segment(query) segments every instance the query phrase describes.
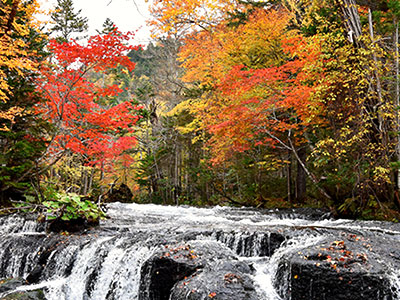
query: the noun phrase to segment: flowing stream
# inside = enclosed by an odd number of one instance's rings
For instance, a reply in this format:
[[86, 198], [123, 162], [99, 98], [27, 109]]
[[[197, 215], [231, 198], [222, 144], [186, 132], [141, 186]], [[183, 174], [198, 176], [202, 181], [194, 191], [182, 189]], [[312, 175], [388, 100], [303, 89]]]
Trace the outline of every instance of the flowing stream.
[[[395, 249], [400, 237], [400, 227], [396, 224], [377, 222], [361, 222], [345, 220], [332, 220], [322, 213], [312, 216], [306, 212], [300, 213], [290, 210], [282, 211], [219, 207], [207, 208], [180, 207], [113, 203], [108, 206], [109, 219], [102, 221], [99, 228], [89, 230], [83, 234], [62, 236], [45, 232], [42, 224], [16, 216], [0, 218], [0, 278], [26, 278], [37, 270], [40, 274], [38, 282], [18, 287], [18, 291], [43, 289], [46, 299], [55, 300], [117, 299], [122, 300], [140, 299], [141, 272], [144, 263], [159, 249], [160, 245], [194, 241], [212, 247], [216, 241], [240, 261], [250, 264], [254, 270], [251, 276], [259, 299], [272, 300], [283, 300], [274, 282], [280, 261], [289, 253], [296, 253], [307, 247], [314, 247], [331, 236], [333, 241], [336, 235], [352, 234], [370, 239], [389, 240]], [[393, 295], [391, 299], [400, 299], [400, 272], [393, 262], [384, 262], [386, 275], [392, 287]], [[8, 291], [0, 294], [0, 298], [16, 291]], [[390, 253], [400, 252], [399, 247]]]

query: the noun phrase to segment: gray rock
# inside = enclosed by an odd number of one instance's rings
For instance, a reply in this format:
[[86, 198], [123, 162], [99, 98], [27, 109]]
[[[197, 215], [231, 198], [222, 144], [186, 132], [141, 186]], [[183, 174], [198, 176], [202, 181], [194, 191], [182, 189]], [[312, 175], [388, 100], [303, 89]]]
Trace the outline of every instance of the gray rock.
[[366, 238], [350, 234], [345, 236], [331, 236], [317, 246], [306, 248], [294, 253], [287, 254], [280, 261], [274, 284], [283, 299], [300, 300], [349, 300], [363, 300], [367, 299], [382, 300], [389, 300], [394, 298], [393, 293], [390, 288], [391, 285], [387, 277], [387, 267], [370, 250], [372, 246], [370, 241]]
[[187, 299], [194, 300], [212, 299], [223, 300], [254, 300], [258, 299], [253, 282], [249, 276], [254, 271], [246, 263], [237, 261], [220, 261], [213, 265], [207, 265], [204, 269], [181, 281], [175, 284], [172, 290], [170, 298], [172, 300], [183, 300]]
[[239, 262], [236, 256], [230, 249], [218, 242], [210, 241], [198, 241], [189, 241], [191, 242], [164, 246], [154, 253], [150, 259], [146, 261], [141, 270], [141, 278], [139, 292], [139, 300], [147, 300], [210, 299], [209, 295], [218, 291], [218, 298], [215, 294], [215, 299], [245, 299], [249, 300], [256, 299], [255, 289], [252, 281], [248, 275], [252, 273], [252, 268], [244, 262]]

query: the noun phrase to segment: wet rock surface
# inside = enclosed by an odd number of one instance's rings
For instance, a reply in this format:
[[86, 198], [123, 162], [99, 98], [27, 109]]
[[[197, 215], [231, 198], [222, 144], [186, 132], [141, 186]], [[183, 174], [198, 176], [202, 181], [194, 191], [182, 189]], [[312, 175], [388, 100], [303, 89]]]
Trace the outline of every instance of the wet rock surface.
[[186, 243], [181, 243], [173, 245], [164, 245], [152, 255], [150, 259], [145, 262], [141, 270], [140, 295], [139, 299], [144, 300], [160, 300], [207, 299], [214, 298], [223, 300], [240, 299], [248, 299], [246, 300], [258, 299], [255, 286], [251, 276], [255, 271], [249, 264], [239, 261], [236, 255], [226, 246], [220, 243], [211, 241], [191, 241]]
[[217, 242], [205, 241], [193, 241], [189, 242], [170, 245], [170, 244], [160, 246], [159, 250], [155, 251], [151, 257], [145, 262], [141, 270], [141, 274], [139, 300], [166, 300], [170, 299], [171, 290], [175, 284], [183, 280], [194, 276], [195, 273], [201, 273], [204, 268], [222, 260], [237, 260], [236, 256], [225, 246]]
[[181, 300], [188, 299], [195, 300], [210, 299], [229, 300], [233, 299], [242, 300], [254, 300], [259, 299], [254, 282], [250, 276], [255, 272], [247, 263], [239, 261], [219, 261], [213, 264], [209, 264], [203, 269], [196, 272], [182, 281], [176, 283], [172, 290], [170, 298], [172, 300]]
[[51, 221], [46, 222], [46, 227], [47, 231], [59, 233], [62, 232], [78, 233], [88, 229], [95, 226], [99, 225], [99, 221], [97, 220], [88, 220], [83, 218], [79, 218], [65, 221], [59, 218], [56, 219]]
[[3, 293], [8, 291], [13, 290], [27, 283], [26, 282], [24, 279], [20, 278], [7, 278], [9, 279], [4, 279], [0, 280], [0, 293]]
[[7, 293], [25, 285], [27, 285], [27, 283], [24, 279], [20, 278], [8, 278], [10, 279], [6, 279], [0, 280], [0, 294], [6, 294], [0, 299], [5, 300], [19, 300], [45, 300], [44, 294], [42, 290], [38, 289], [39, 290], [29, 291], [24, 291]]
[[399, 261], [391, 253], [398, 250], [398, 245], [392, 245], [386, 240], [376, 236], [373, 240], [366, 236], [343, 232], [339, 235], [329, 235], [312, 247], [300, 248], [283, 256], [280, 260], [274, 283], [277, 290], [282, 299], [315, 300], [345, 300], [349, 299], [356, 300], [368, 299], [385, 300], [396, 299], [395, 291], [387, 275], [392, 270], [394, 265], [399, 265]]

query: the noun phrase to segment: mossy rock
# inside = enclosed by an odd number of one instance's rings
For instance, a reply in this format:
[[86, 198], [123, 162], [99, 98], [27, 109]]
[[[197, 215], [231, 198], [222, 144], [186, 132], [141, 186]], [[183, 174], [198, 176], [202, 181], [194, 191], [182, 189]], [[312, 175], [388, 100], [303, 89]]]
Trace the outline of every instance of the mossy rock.
[[[39, 290], [14, 292], [5, 296], [0, 299], [2, 300], [45, 300], [45, 298], [43, 290], [37, 289]], [[3, 293], [12, 291], [18, 288], [19, 287], [26, 285], [28, 283], [22, 278], [7, 278], [9, 279], [4, 279], [0, 280], [0, 293]]]
[[0, 293], [3, 293], [9, 291], [14, 290], [19, 287], [27, 283], [26, 282], [24, 279], [20, 278], [8, 278], [6, 279], [1, 279], [0, 282]]
[[10, 294], [2, 298], [2, 300], [45, 300], [44, 292], [41, 290], [33, 290], [35, 291], [30, 291], [18, 292]]

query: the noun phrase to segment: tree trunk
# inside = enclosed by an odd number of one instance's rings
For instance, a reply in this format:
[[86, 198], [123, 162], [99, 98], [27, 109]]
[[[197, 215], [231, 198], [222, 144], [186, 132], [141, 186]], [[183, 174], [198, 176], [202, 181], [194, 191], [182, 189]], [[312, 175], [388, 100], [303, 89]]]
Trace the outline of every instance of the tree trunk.
[[2, 34], [0, 34], [0, 38], [1, 37], [9, 33], [12, 29], [12, 25], [17, 14], [18, 7], [21, 1], [19, 0], [18, 1], [14, 1], [14, 2], [12, 5], [11, 11], [8, 18], [6, 25]]
[[287, 159], [289, 163], [288, 162], [287, 169], [287, 194], [288, 202], [291, 202], [292, 200], [292, 172], [291, 155], [291, 151], [288, 151], [288, 159]]
[[299, 159], [302, 163], [299, 162], [297, 165], [296, 189], [296, 198], [297, 202], [302, 203], [303, 203], [306, 197], [306, 179], [307, 175], [304, 168], [303, 169], [303, 165], [306, 159], [306, 149], [303, 145], [303, 147], [299, 148], [297, 152]]
[[348, 31], [348, 37], [349, 41], [355, 44], [359, 44], [358, 40], [362, 33], [361, 24], [360, 18], [359, 15], [356, 4], [354, 0], [344, 0], [341, 2], [341, 6], [343, 14]]

